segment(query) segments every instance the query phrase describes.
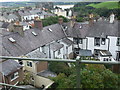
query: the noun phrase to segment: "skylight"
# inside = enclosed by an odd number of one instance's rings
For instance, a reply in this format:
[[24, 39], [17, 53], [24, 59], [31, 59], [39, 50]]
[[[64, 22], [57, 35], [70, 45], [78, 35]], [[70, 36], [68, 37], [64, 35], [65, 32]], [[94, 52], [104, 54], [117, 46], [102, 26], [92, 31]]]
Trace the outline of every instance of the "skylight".
[[11, 36], [10, 38], [7, 39], [13, 43], [17, 42], [15, 40], [15, 38], [14, 40]]
[[38, 35], [34, 32], [30, 32], [35, 36], [36, 36]]
[[81, 24], [79, 28], [80, 28], [81, 30], [82, 26]]
[[52, 29], [50, 28], [47, 29], [51, 32], [52, 32]]

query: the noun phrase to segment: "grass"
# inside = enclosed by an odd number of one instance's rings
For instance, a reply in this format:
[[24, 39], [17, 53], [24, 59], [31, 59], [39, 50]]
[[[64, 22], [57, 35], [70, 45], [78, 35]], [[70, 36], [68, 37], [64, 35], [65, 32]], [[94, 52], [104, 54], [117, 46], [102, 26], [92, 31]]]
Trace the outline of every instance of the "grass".
[[110, 2], [103, 2], [96, 4], [90, 4], [86, 6], [91, 6], [95, 8], [101, 8], [114, 9], [120, 8], [120, 4], [118, 2], [112, 1], [108, 1]]

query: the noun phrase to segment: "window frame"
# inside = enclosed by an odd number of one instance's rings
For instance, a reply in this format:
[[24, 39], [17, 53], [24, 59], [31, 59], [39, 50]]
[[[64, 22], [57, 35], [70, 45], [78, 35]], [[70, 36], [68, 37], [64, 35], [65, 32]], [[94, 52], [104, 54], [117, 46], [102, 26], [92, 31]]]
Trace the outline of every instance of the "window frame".
[[[94, 37], [94, 46], [100, 46], [100, 41], [101, 43], [100, 37]], [[96, 43], [96, 39], [99, 39], [99, 44], [97, 45], [98, 40]]]
[[33, 66], [31, 61], [27, 61], [27, 66], [32, 67]]
[[[106, 38], [101, 38], [101, 44], [104, 45], [106, 44]], [[103, 41], [103, 39], [104, 39], [104, 40]], [[104, 42], [104, 43], [103, 44], [103, 42]]]
[[[12, 81], [13, 81], [19, 77], [19, 72], [16, 72], [12, 74], [10, 78], [11, 80]], [[13, 76], [13, 77], [12, 78], [12, 76]]]
[[120, 46], [120, 38], [117, 38], [117, 44], [115, 45]]

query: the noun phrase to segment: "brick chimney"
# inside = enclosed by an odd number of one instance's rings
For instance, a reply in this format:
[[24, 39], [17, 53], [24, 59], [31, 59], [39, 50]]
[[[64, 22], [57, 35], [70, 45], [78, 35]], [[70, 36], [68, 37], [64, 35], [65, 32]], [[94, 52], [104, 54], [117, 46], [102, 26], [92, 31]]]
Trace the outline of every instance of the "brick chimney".
[[14, 22], [16, 23], [11, 23], [8, 28], [10, 32], [17, 32], [22, 36], [24, 36], [23, 26], [19, 24], [19, 21]]
[[70, 27], [74, 27], [75, 23], [75, 18], [77, 17], [73, 16], [72, 15], [70, 22]]
[[39, 29], [42, 30], [43, 28], [42, 20], [38, 19], [40, 18], [35, 17], [34, 23], [34, 27]]
[[60, 25], [63, 24], [63, 18], [60, 18], [59, 17], [58, 22]]
[[94, 15], [93, 14], [89, 14], [89, 24], [90, 26], [94, 24]]

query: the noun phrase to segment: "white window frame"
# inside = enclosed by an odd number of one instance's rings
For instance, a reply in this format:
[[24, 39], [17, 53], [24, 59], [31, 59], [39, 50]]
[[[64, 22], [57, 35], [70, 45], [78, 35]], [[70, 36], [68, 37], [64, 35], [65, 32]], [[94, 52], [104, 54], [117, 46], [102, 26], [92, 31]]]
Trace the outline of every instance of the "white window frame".
[[[101, 44], [104, 45], [105, 45], [106, 39], [107, 38], [101, 38]], [[104, 40], [103, 41], [103, 39], [104, 39]]]
[[[100, 46], [100, 37], [95, 37], [94, 40], [94, 46]], [[99, 45], [97, 40], [97, 39], [99, 39]]]
[[118, 38], [117, 39], [117, 46], [120, 46], [120, 37]]
[[[11, 82], [12, 81], [18, 78], [19, 77], [19, 73], [18, 72], [16, 72], [14, 73], [13, 74], [11, 77]], [[14, 77], [13, 79], [12, 77], [13, 75]]]

